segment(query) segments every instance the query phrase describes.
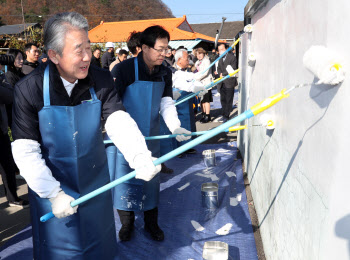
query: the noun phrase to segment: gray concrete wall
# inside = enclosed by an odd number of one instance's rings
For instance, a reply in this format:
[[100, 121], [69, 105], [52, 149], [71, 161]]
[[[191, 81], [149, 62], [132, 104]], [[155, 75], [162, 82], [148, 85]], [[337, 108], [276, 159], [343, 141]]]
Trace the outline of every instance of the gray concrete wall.
[[[260, 124], [263, 117], [275, 119], [276, 127], [275, 131], [268, 131], [263, 127], [251, 127], [247, 130], [239, 132], [238, 143], [244, 159], [261, 228], [261, 234], [267, 259], [350, 259], [350, 171], [349, 167], [350, 159], [350, 42], [350, 0], [271, 0], [250, 16], [254, 29], [251, 35], [246, 34], [242, 35], [240, 66], [241, 70], [239, 86], [240, 94], [240, 104], [239, 111], [243, 111], [266, 98], [296, 84], [317, 82], [314, 76], [303, 67], [302, 59], [306, 50], [313, 45], [322, 45], [341, 54], [344, 59], [343, 65], [348, 72], [345, 80], [340, 86], [314, 85], [293, 91], [289, 97], [263, 113], [249, 120], [248, 124]], [[253, 51], [257, 58], [254, 68], [247, 66], [246, 55]]]

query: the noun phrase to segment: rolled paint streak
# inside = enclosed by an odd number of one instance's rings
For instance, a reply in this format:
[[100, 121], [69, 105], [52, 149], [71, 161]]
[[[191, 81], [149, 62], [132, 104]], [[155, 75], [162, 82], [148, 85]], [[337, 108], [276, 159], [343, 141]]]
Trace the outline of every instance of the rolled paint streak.
[[198, 223], [197, 221], [191, 220], [191, 222], [192, 226], [196, 229], [195, 230], [200, 232], [204, 230], [205, 228]]
[[180, 191], [181, 191], [191, 185], [190, 184], [189, 182], [179, 188], [177, 189]]
[[222, 227], [215, 232], [218, 235], [227, 235], [231, 229], [233, 225], [230, 223], [228, 223]]

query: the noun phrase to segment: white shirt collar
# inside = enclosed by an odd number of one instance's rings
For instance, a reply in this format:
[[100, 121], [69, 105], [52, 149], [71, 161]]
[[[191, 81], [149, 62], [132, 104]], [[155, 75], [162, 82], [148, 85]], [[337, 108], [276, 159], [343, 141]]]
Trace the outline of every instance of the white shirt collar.
[[73, 89], [74, 87], [78, 82], [78, 80], [77, 80], [73, 83], [68, 82], [68, 81], [61, 77], [63, 84], [70, 98]]
[[64, 87], [72, 87], [72, 86], [69, 85], [73, 85], [73, 87], [78, 83], [78, 80], [77, 80], [73, 83], [68, 82], [68, 81], [61, 77]]

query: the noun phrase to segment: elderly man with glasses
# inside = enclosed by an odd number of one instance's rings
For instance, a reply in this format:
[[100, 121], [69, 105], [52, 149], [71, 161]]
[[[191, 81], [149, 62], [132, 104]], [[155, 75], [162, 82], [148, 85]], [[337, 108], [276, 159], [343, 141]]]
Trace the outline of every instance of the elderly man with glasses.
[[[152, 26], [143, 31], [140, 39], [142, 50], [137, 57], [125, 61], [116, 65], [111, 72], [115, 80], [116, 88], [120, 96], [127, 111], [136, 122], [141, 131], [144, 136], [153, 136], [159, 134], [159, 114], [161, 115], [170, 131], [174, 134], [180, 134], [177, 138], [178, 141], [184, 141], [191, 138], [183, 135], [192, 133], [181, 126], [172, 97], [172, 74], [171, 70], [162, 64], [168, 51], [168, 43], [170, 39], [169, 33], [160, 26]], [[122, 241], [130, 240], [134, 225], [135, 215], [135, 211], [144, 211], [145, 230], [150, 233], [152, 239], [159, 241], [164, 240], [164, 234], [158, 225], [159, 178], [159, 174], [148, 182], [137, 180], [132, 180], [118, 186], [113, 190], [114, 206], [118, 211], [122, 225], [119, 236]], [[115, 158], [111, 155], [114, 152], [107, 149], [107, 154], [109, 154], [109, 165], [114, 167], [110, 167], [110, 173], [112, 179], [121, 177], [131, 171], [127, 162], [123, 159], [123, 155], [117, 150]], [[159, 140], [147, 141], [148, 148], [152, 153], [152, 157], [158, 157], [160, 152], [160, 145]], [[116, 159], [116, 165], [112, 162]]]

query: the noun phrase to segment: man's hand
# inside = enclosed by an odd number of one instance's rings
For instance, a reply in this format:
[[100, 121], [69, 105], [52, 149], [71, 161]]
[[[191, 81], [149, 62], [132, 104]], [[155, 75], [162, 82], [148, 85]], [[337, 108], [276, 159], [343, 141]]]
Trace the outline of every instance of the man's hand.
[[180, 142], [188, 140], [192, 137], [190, 136], [186, 136], [182, 134], [190, 134], [192, 133], [184, 128], [179, 127], [174, 130], [172, 134], [179, 134], [176, 138], [177, 141]]
[[63, 218], [73, 214], [77, 212], [78, 206], [72, 207], [71, 207], [70, 203], [75, 200], [74, 199], [74, 198], [66, 194], [65, 193], [65, 192], [61, 190], [57, 195], [56, 197], [52, 198], [49, 199], [52, 204], [51, 206], [52, 208], [52, 212], [55, 216], [57, 218]]
[[153, 162], [153, 161], [157, 159], [146, 154], [138, 154], [134, 159], [134, 163], [133, 163], [136, 173], [135, 179], [141, 179], [145, 181], [150, 181], [157, 173], [161, 171], [161, 165], [159, 165], [155, 166]]

